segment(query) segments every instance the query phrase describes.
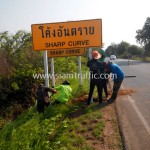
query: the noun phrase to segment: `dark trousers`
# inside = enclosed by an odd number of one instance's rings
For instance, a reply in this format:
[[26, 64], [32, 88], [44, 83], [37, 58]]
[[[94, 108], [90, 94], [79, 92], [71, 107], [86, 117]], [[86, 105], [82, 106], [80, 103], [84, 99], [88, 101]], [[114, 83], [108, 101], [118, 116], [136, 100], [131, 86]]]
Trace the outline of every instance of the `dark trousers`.
[[122, 80], [114, 81], [113, 92], [111, 98], [112, 99], [116, 100], [115, 99], [117, 98], [118, 92], [120, 88], [123, 81], [123, 78]]
[[102, 79], [102, 89], [104, 89], [104, 92], [107, 99], [108, 96], [107, 83], [107, 80], [106, 79]]
[[88, 98], [87, 103], [87, 104], [91, 104], [90, 103], [93, 93], [95, 86], [97, 86], [98, 95], [99, 97], [99, 101], [102, 102], [102, 83], [100, 79], [96, 80], [97, 79], [91, 79], [90, 84], [90, 89]]
[[37, 102], [37, 109], [38, 113], [44, 113], [45, 106], [46, 107], [47, 107], [51, 104], [49, 103], [51, 102], [47, 103], [43, 100], [45, 99], [39, 99]]

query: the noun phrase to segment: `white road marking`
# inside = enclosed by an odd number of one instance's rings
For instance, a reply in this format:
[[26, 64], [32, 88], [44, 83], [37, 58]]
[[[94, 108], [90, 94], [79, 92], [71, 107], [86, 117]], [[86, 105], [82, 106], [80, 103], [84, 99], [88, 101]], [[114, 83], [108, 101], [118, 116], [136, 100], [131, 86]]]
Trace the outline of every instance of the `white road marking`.
[[[145, 128], [149, 134], [150, 136], [150, 127], [148, 123], [145, 119], [144, 117], [138, 108], [135, 103], [135, 100], [133, 99], [128, 95], [127, 94], [127, 99], [128, 97], [129, 101], [132, 105], [139, 118], [143, 124]], [[122, 88], [123, 89], [124, 89], [123, 85]]]

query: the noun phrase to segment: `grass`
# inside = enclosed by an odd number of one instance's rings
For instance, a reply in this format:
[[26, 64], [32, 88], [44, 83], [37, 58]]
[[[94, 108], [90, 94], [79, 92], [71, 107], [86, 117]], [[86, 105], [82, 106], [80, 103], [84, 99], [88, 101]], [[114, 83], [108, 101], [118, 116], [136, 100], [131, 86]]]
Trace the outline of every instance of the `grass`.
[[[91, 114], [91, 110], [92, 110], [94, 109], [92, 108], [96, 106], [91, 106], [92, 107], [86, 108], [83, 110], [82, 111], [82, 115], [77, 117], [78, 118], [67, 118], [65, 123], [65, 131], [60, 128], [60, 130], [59, 134], [56, 135], [54, 139], [53, 137], [53, 143], [55, 143], [59, 141], [59, 143], [56, 147], [56, 149], [59, 149], [63, 147], [65, 149], [86, 149], [87, 143], [86, 144], [86, 139], [84, 135], [84, 133], [88, 133], [86, 132], [91, 131], [93, 132], [93, 135], [99, 139], [98, 134], [100, 134], [101, 137], [102, 135], [102, 131], [101, 134], [98, 130], [100, 128], [97, 128], [97, 130], [95, 128], [102, 124], [100, 121], [99, 124], [96, 126], [95, 124], [93, 120], [95, 120], [96, 119], [95, 114], [99, 113], [99, 116], [102, 116], [102, 114], [94, 111]], [[78, 109], [76, 113], [78, 114]], [[98, 133], [95, 136], [94, 134]], [[99, 117], [100, 119], [102, 118], [100, 117]], [[104, 125], [100, 126], [102, 127]], [[98, 111], [100, 110], [95, 110]]]
[[[144, 61], [149, 62], [150, 62], [150, 57], [146, 57], [145, 56]], [[132, 60], [139, 60], [143, 61], [143, 58], [137, 57], [136, 57]]]
[[[0, 150], [18, 150], [22, 149], [31, 150], [42, 150], [40, 149], [49, 150], [81, 150], [93, 150], [94, 146], [88, 143], [92, 140], [96, 141], [100, 141], [103, 136], [103, 131], [105, 127], [105, 123], [103, 117], [102, 111], [101, 110], [102, 106], [93, 103], [88, 107], [84, 108], [82, 103], [74, 103], [70, 101], [64, 105], [59, 104], [54, 107], [50, 107], [46, 108], [44, 114], [38, 114], [36, 110], [36, 106], [32, 107], [22, 114], [16, 119], [14, 121], [7, 124], [0, 130]], [[89, 80], [83, 80], [83, 86], [78, 86], [78, 80], [71, 80], [71, 85], [73, 90], [73, 94], [72, 98], [77, 97], [81, 95], [87, 94], [89, 87]]]
[[97, 138], [100, 139], [102, 136], [103, 128], [105, 127], [104, 122], [99, 122], [101, 123], [97, 123], [93, 131], [93, 135]]
[[150, 57], [146, 57], [145, 60], [145, 61], [150, 62]]

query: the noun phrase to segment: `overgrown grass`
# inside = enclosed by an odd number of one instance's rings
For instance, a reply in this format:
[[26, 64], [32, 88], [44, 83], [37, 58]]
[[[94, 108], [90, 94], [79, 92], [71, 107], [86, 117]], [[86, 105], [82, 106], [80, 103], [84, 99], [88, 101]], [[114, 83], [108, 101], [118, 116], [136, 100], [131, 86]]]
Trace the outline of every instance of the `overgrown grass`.
[[[74, 105], [71, 101], [64, 105], [58, 105], [46, 108], [44, 114], [38, 114], [36, 110], [36, 106], [32, 107], [26, 112], [22, 113], [17, 119], [12, 122], [9, 123], [2, 128], [0, 132], [0, 149], [4, 150], [9, 149], [37, 149], [55, 149], [60, 142], [56, 138], [66, 131], [70, 122], [67, 118], [68, 118], [69, 114], [73, 112], [74, 110], [78, 110], [80, 107], [80, 105]], [[82, 81], [85, 82], [84, 86], [78, 86], [78, 82], [79, 81], [75, 80], [71, 82], [71, 83], [73, 91], [73, 97], [75, 97], [87, 92], [88, 87], [86, 87], [88, 81]], [[84, 141], [83, 139], [78, 137], [76, 141], [72, 140], [72, 144], [78, 143], [79, 144], [83, 142]], [[72, 132], [71, 136], [75, 139], [76, 137], [75, 133]], [[62, 138], [62, 142], [65, 141], [65, 138]], [[67, 136], [66, 139], [68, 139]]]
[[134, 60], [138, 60], [143, 61], [150, 62], [150, 57], [145, 57], [144, 59], [140, 57], [136, 57], [132, 59]]
[[[104, 127], [103, 124], [102, 117], [102, 113], [100, 113], [98, 108], [96, 109], [95, 110], [93, 109], [97, 107], [94, 104], [87, 108], [86, 107], [83, 111], [80, 107], [77, 109], [75, 109], [77, 114], [77, 116], [73, 117], [69, 118], [71, 117], [66, 118], [64, 122], [64, 126], [61, 126], [57, 132], [57, 133], [53, 139], [51, 139], [51, 144], [53, 144], [53, 148], [58, 149], [75, 149], [73, 150], [80, 149], [86, 149], [87, 145], [86, 140], [87, 140], [85, 136], [84, 137], [84, 133], [90, 132], [92, 133], [94, 137], [99, 139], [102, 135], [102, 131]], [[82, 113], [79, 117], [78, 114], [80, 109], [80, 111], [82, 110]], [[102, 128], [101, 129], [101, 130], [98, 129]]]
[[[103, 115], [100, 110], [102, 106], [93, 103], [88, 107], [83, 107], [83, 103], [74, 103], [70, 101], [65, 104], [60, 104], [50, 107], [46, 107], [44, 114], [38, 114], [35, 106], [30, 108], [27, 112], [22, 113], [18, 118], [3, 127], [0, 132], [0, 150], [18, 150], [22, 149], [31, 150], [42, 150], [40, 149], [49, 150], [81, 150], [91, 150], [94, 148], [86, 142], [91, 137], [98, 140], [102, 138], [103, 134], [103, 130], [105, 126], [103, 119]], [[73, 94], [72, 98], [82, 95], [87, 93], [89, 89], [89, 80], [83, 80], [83, 86], [78, 86], [78, 81], [79, 80], [75, 79], [70, 81], [71, 82], [71, 86], [73, 90]]]
[[150, 57], [146, 57], [145, 60], [145, 61], [150, 62]]

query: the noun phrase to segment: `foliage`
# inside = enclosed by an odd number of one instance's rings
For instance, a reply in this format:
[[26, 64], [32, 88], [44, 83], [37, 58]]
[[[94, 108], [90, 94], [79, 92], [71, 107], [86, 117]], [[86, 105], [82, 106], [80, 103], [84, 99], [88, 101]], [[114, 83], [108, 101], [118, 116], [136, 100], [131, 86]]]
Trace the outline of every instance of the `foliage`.
[[[101, 138], [104, 125], [101, 119], [102, 115], [100, 111], [99, 112], [99, 107], [91, 106], [83, 111], [83, 106], [77, 103], [73, 103], [73, 101], [69, 101], [66, 105], [57, 105], [54, 107], [47, 107], [44, 114], [38, 114], [36, 109], [35, 92], [35, 88], [37, 84], [43, 81], [33, 78], [33, 74], [39, 73], [43, 73], [42, 52], [36, 52], [32, 51], [31, 34], [24, 31], [19, 31], [14, 35], [9, 36], [8, 32], [0, 33], [0, 52], [3, 57], [3, 65], [5, 64], [7, 69], [2, 69], [0, 79], [2, 81], [0, 84], [1, 97], [2, 101], [0, 106], [3, 106], [1, 113], [2, 117], [0, 120], [0, 128], [9, 120], [10, 122], [3, 127], [0, 131], [0, 149], [29, 149], [37, 150], [44, 149], [87, 149], [91, 147], [88, 147], [84, 137], [84, 135], [79, 134], [85, 130], [89, 130], [93, 129], [92, 135], [97, 139]], [[77, 71], [77, 61], [76, 57], [67, 57], [63, 58], [55, 59], [55, 73], [72, 73]], [[74, 78], [75, 79], [69, 79], [73, 90], [73, 94], [72, 98], [87, 94], [88, 89], [89, 85], [89, 79], [83, 80], [83, 86], [79, 86], [78, 79]], [[69, 119], [70, 114], [78, 110], [83, 112], [83, 118], [82, 116], [77, 119]], [[83, 119], [85, 119], [90, 126], [84, 129]], [[24, 105], [28, 108], [25, 113], [23, 107]], [[98, 125], [95, 125], [97, 117], [99, 120]], [[94, 119], [94, 127], [90, 125]], [[82, 59], [85, 63], [87, 59], [83, 58]], [[13, 118], [17, 118], [15, 120], [11, 122]]]
[[[70, 132], [66, 132], [70, 125], [70, 128], [75, 128], [76, 126], [71, 127], [72, 123], [71, 119], [69, 122], [68, 117], [72, 111], [73, 112], [76, 109], [80, 109], [80, 106], [75, 105], [70, 101], [71, 102], [64, 104], [66, 105], [55, 105], [55, 107], [49, 107], [45, 109], [45, 113], [43, 114], [37, 114], [36, 109], [36, 107], [31, 107], [28, 111], [23, 113], [14, 121], [9, 124], [5, 125], [0, 132], [0, 139], [2, 139], [0, 142], [0, 149], [31, 149], [52, 149], [59, 148], [61, 144], [62, 146], [66, 146], [64, 135], [65, 134], [72, 136], [73, 139], [70, 139], [70, 142], [68, 142], [68, 144], [72, 145], [76, 143], [80, 145], [84, 141], [83, 137], [77, 137], [72, 131], [71, 135]], [[78, 86], [77, 78], [75, 84], [71, 84], [72, 86], [73, 92]], [[80, 87], [80, 93], [85, 93], [84, 89], [87, 89], [84, 83], [84, 87], [81, 89]], [[73, 93], [73, 97], [77, 95], [78, 95], [79, 90]], [[84, 82], [89, 82], [86, 80], [84, 80]], [[68, 137], [66, 140], [68, 141]]]
[[114, 43], [113, 42], [110, 46], [109, 45], [105, 51], [106, 56], [117, 55], [116, 48], [117, 50], [117, 45]]
[[136, 38], [137, 42], [141, 44], [143, 48], [140, 47], [135, 45], [131, 45], [128, 43], [123, 41], [118, 44], [113, 43], [109, 46], [107, 48], [105, 51], [106, 54], [109, 58], [111, 54], [112, 55], [115, 55], [122, 58], [128, 58], [129, 54], [131, 58], [132, 57], [139, 57], [143, 56], [143, 54], [146, 56], [150, 56], [150, 17], [147, 17], [147, 18], [143, 27], [143, 28], [136, 31], [137, 34], [135, 38]]
[[145, 49], [145, 55], [150, 56], [150, 17], [147, 17], [147, 18], [143, 27], [143, 28], [136, 31], [137, 35], [136, 36], [137, 43], [138, 41]]
[[[32, 86], [38, 82], [32, 77], [34, 72], [41, 68], [41, 53], [35, 53], [32, 49], [31, 34], [21, 30], [14, 35], [10, 35], [6, 32], [0, 33], [0, 52], [2, 60], [0, 72], [1, 73], [0, 80], [1, 78], [0, 89], [0, 100], [1, 98], [0, 105], [1, 103], [0, 108], [11, 107], [9, 106], [15, 103], [20, 103], [28, 105], [26, 107], [34, 104], [35, 95], [34, 97], [31, 90], [34, 87]], [[36, 60], [39, 59], [39, 61]]]
[[72, 73], [76, 71], [77, 69], [77, 57], [61, 57], [63, 58], [58, 58], [54, 59], [55, 68], [55, 72], [58, 73], [65, 73], [63, 74], [68, 73]]
[[[75, 149], [73, 150], [80, 149], [94, 149], [90, 143], [91, 139], [96, 141], [103, 142], [104, 134], [104, 130], [105, 124], [102, 112], [102, 106], [93, 103], [89, 107], [83, 108], [83, 103], [73, 103], [73, 101], [70, 101], [64, 105], [59, 104], [52, 107], [47, 107], [44, 114], [38, 114], [36, 111], [36, 107], [31, 107], [28, 111], [23, 113], [14, 121], [6, 125], [1, 129], [0, 134], [0, 149], [2, 150], [9, 149], [13, 149], [17, 150], [22, 149], [35, 150], [42, 149], [46, 150], [49, 149], [53, 150], [56, 149]], [[76, 81], [76, 86], [72, 85], [73, 91], [74, 91], [77, 85]], [[74, 93], [73, 97], [78, 94]], [[86, 92], [82, 90], [81, 93]], [[119, 143], [118, 147], [121, 145]], [[88, 81], [83, 81], [86, 82]]]
[[144, 25], [143, 28], [136, 31], [137, 35], [136, 37], [137, 41], [141, 44], [147, 45], [150, 41], [150, 18], [149, 16], [146, 20]]
[[27, 32], [20, 30], [14, 35], [9, 35], [8, 32], [0, 33], [0, 45], [1, 45], [0, 49], [1, 55], [2, 53], [5, 57], [8, 65], [9, 63], [11, 67], [10, 69], [14, 69], [12, 68], [18, 69], [22, 68], [26, 64], [32, 65], [32, 67], [37, 68], [37, 67], [41, 67], [42, 55], [41, 55], [42, 53], [41, 52], [37, 53], [38, 52], [32, 51], [32, 49], [31, 34]]
[[150, 57], [146, 57], [145, 60], [145, 61], [150, 62]]
[[123, 41], [119, 44], [118, 45], [116, 50], [117, 52], [118, 57], [119, 56], [123, 56], [124, 55], [125, 56], [129, 54], [126, 54], [127, 50], [130, 45], [129, 43]]
[[7, 76], [3, 76], [1, 77], [0, 92], [1, 97], [0, 106], [2, 107], [6, 107], [12, 105], [14, 103], [19, 103], [26, 104], [28, 106], [29, 104], [29, 106], [34, 104], [35, 95], [34, 94], [33, 86], [37, 81], [33, 78], [33, 74], [35, 71], [36, 70], [31, 70], [29, 69], [25, 70], [25, 68], [21, 68], [23, 69], [13, 71], [13, 74], [8, 77]]
[[129, 46], [127, 51], [129, 55], [134, 56], [142, 56], [144, 52], [144, 50], [142, 48], [135, 45], [130, 45], [132, 46]]
[[[36, 101], [36, 93], [37, 87], [39, 83], [44, 82], [44, 76], [41, 78], [36, 78], [35, 75], [44, 75], [43, 53], [42, 51], [33, 51], [32, 48], [31, 33], [21, 30], [15, 34], [11, 35], [7, 32], [0, 33], [0, 57], [1, 61], [0, 66], [0, 108], [0, 128], [7, 122], [13, 120], [21, 113], [27, 109], [31, 106], [35, 105]], [[54, 58], [55, 70], [55, 75], [59, 74], [63, 75], [66, 74], [77, 73], [77, 57], [67, 57], [63, 58]], [[83, 86], [77, 87], [73, 92], [74, 95], [76, 92], [76, 97], [82, 94]], [[58, 79], [60, 78], [56, 79], [56, 84], [60, 84], [64, 80], [68, 78]], [[74, 84], [72, 85], [77, 85], [78, 81], [73, 79], [68, 79]], [[82, 61], [85, 63], [86, 61], [86, 57], [82, 57]], [[49, 70], [51, 69], [49, 64]], [[83, 66], [87, 66], [85, 64]]]
[[109, 46], [108, 47], [105, 52], [106, 52], [107, 57], [108, 56], [112, 55], [116, 55], [117, 57], [124, 58], [128, 58], [130, 56], [131, 58], [139, 56], [137, 57], [141, 57], [142, 56], [144, 52], [143, 48], [140, 47], [135, 45], [130, 45], [129, 43], [122, 41], [122, 42], [118, 44], [114, 44], [114, 43]]
[[[69, 104], [70, 105], [59, 105], [52, 108], [50, 107], [46, 109], [45, 114], [37, 114], [35, 108], [35, 107], [29, 109], [27, 113], [24, 113], [19, 116], [15, 121], [5, 126], [0, 132], [0, 138], [2, 139], [0, 142], [0, 148], [1, 150], [10, 149], [37, 149], [46, 149], [82, 149], [86, 149], [87, 145], [84, 135], [84, 132], [93, 130], [93, 136], [98, 139], [102, 136], [102, 132], [104, 127], [103, 123], [102, 119], [101, 121], [102, 115], [100, 111], [99, 113], [99, 109], [92, 110], [92, 108], [97, 106], [91, 106], [91, 108], [86, 108], [92, 111], [87, 111], [81, 116], [77, 118], [73, 119], [69, 118], [69, 115], [75, 111], [80, 110], [81, 110], [81, 107], [77, 105], [73, 105]], [[95, 116], [99, 114], [99, 119]], [[93, 120], [97, 122], [91, 124]], [[86, 126], [84, 123], [85, 121], [87, 124]], [[101, 130], [96, 130], [96, 129], [100, 129]]]

